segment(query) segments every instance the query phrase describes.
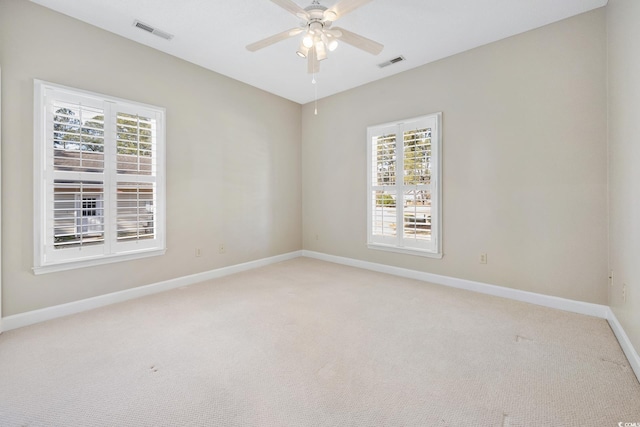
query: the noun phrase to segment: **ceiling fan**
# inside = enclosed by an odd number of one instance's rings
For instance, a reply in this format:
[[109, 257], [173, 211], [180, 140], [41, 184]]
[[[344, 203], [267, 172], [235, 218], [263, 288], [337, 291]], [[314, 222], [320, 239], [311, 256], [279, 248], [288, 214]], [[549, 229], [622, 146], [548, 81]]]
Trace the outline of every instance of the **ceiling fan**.
[[308, 73], [315, 73], [319, 72], [319, 62], [327, 58], [327, 51], [334, 51], [338, 44], [338, 40], [375, 55], [379, 54], [383, 50], [383, 45], [367, 38], [339, 27], [331, 27], [333, 22], [350, 12], [362, 6], [372, 0], [341, 0], [330, 8], [321, 5], [318, 0], [313, 0], [312, 4], [303, 9], [291, 0], [271, 0], [272, 2], [305, 21], [298, 27], [287, 30], [246, 46], [249, 51], [253, 52], [294, 36], [304, 33], [299, 49], [296, 53], [301, 57], [308, 59]]

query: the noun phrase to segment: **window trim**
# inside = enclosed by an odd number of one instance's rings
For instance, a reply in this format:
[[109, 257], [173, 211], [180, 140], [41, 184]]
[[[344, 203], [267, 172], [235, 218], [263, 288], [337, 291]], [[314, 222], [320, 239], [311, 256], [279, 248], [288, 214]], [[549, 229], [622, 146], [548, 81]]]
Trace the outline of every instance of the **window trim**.
[[[34, 236], [33, 271], [36, 275], [46, 273], [68, 270], [162, 255], [166, 253], [166, 113], [164, 108], [142, 103], [34, 79], [34, 140], [33, 144], [34, 174], [33, 212]], [[127, 249], [109, 253], [92, 255], [76, 259], [46, 261], [45, 252], [47, 237], [47, 228], [45, 207], [46, 195], [52, 175], [48, 168], [47, 159], [46, 110], [45, 95], [49, 89], [65, 95], [88, 98], [104, 103], [119, 104], [125, 108], [134, 106], [138, 109], [151, 111], [157, 116], [156, 159], [157, 174], [155, 178], [157, 197], [154, 213], [156, 217], [157, 244], [152, 247], [132, 250]], [[114, 172], [109, 179], [116, 180], [118, 175]], [[119, 244], [115, 241], [108, 243], [114, 247]]]
[[[442, 213], [442, 112], [434, 113], [403, 120], [375, 125], [367, 127], [367, 168], [367, 248], [372, 249], [439, 259], [443, 258], [442, 243], [443, 218]], [[432, 237], [435, 241], [433, 250], [400, 245], [400, 236], [397, 244], [375, 241], [373, 230], [372, 194], [374, 185], [372, 181], [373, 175], [373, 137], [381, 134], [381, 130], [385, 128], [395, 128], [397, 139], [402, 139], [398, 135], [402, 135], [402, 129], [408, 125], [425, 120], [435, 120], [434, 136], [431, 141], [433, 162], [431, 175], [432, 179], [432, 202], [435, 206], [431, 213], [432, 217], [431, 225]], [[396, 168], [396, 180], [392, 187], [398, 196], [405, 182], [399, 183], [398, 179], [404, 179], [404, 172], [401, 176]], [[404, 146], [402, 152], [404, 156]]]

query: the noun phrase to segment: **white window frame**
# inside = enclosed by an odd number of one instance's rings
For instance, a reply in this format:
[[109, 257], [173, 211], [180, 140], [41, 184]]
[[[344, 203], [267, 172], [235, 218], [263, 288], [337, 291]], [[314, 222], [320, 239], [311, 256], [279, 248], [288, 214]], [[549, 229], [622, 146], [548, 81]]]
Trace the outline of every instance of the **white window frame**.
[[[34, 273], [39, 274], [85, 267], [161, 255], [166, 252], [166, 236], [165, 121], [165, 108], [136, 102], [38, 80], [34, 81]], [[53, 233], [51, 220], [47, 221], [47, 215], [53, 216], [53, 212], [46, 212], [53, 204], [53, 146], [50, 133], [49, 117], [52, 113], [53, 100], [62, 101], [77, 100], [101, 107], [104, 111], [104, 172], [96, 175], [103, 181], [104, 195], [97, 204], [104, 215], [104, 244], [91, 246], [53, 249]], [[155, 168], [151, 178], [141, 175], [122, 175], [117, 173], [116, 134], [116, 113], [131, 113], [155, 119]], [[128, 242], [118, 242], [116, 218], [117, 183], [119, 179], [140, 182], [151, 181], [155, 184], [154, 228], [155, 238]], [[92, 173], [76, 172], [78, 181]]]
[[[404, 120], [367, 127], [367, 245], [369, 249], [373, 249], [421, 256], [433, 258], [442, 258], [442, 175], [441, 171], [442, 133], [442, 112], [431, 114]], [[431, 191], [431, 241], [417, 244], [415, 239], [404, 239], [404, 226], [396, 226], [395, 236], [382, 236], [374, 233], [373, 216], [376, 202], [373, 192], [379, 190], [395, 192], [396, 198], [396, 224], [403, 224], [404, 219], [403, 202], [402, 198], [406, 192], [416, 187], [404, 184], [404, 149], [403, 136], [405, 132], [424, 128], [432, 128], [431, 145], [431, 182], [427, 189]], [[395, 183], [390, 185], [374, 185], [376, 162], [374, 148], [375, 139], [380, 135], [396, 134], [396, 144]]]

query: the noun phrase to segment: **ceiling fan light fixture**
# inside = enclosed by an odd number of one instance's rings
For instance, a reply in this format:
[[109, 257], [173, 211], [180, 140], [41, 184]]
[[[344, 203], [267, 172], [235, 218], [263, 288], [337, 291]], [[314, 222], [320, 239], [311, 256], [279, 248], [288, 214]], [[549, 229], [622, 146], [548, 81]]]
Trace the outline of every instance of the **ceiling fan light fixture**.
[[311, 34], [307, 33], [304, 37], [302, 41], [303, 46], [307, 48], [307, 49], [311, 48], [314, 44], [313, 36]]
[[321, 38], [326, 47], [329, 51], [333, 51], [337, 48], [338, 44], [336, 39], [332, 37], [332, 35], [331, 34], [327, 32], [323, 32], [321, 36]]
[[324, 42], [321, 41], [323, 40], [318, 40], [315, 45], [315, 49], [317, 58], [319, 61], [323, 60], [327, 58], [327, 53], [326, 48]]
[[308, 48], [302, 44], [301, 44], [299, 48], [296, 53], [299, 57], [304, 58], [306, 58], [308, 54], [309, 50], [309, 48]]

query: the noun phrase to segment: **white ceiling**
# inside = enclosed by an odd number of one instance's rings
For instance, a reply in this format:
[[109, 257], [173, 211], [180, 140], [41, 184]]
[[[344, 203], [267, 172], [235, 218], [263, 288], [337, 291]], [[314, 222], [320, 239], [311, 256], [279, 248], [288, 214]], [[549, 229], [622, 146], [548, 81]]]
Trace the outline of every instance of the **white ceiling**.
[[[299, 25], [301, 20], [268, 0], [31, 0], [36, 3], [251, 85], [301, 104], [313, 101], [315, 93], [305, 60], [295, 55], [301, 35], [252, 53], [245, 49], [246, 45]], [[386, 45], [381, 54], [374, 56], [343, 43], [320, 64], [320, 73], [316, 76], [318, 99], [373, 81], [467, 50], [606, 5], [607, 0], [374, 0], [340, 19], [334, 24]], [[136, 19], [175, 36], [168, 41], [133, 27]], [[376, 65], [403, 54], [406, 61], [381, 69]], [[303, 8], [311, 4], [311, 0], [292, 0]], [[321, 0], [321, 4], [330, 8], [336, 0]]]

